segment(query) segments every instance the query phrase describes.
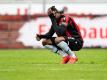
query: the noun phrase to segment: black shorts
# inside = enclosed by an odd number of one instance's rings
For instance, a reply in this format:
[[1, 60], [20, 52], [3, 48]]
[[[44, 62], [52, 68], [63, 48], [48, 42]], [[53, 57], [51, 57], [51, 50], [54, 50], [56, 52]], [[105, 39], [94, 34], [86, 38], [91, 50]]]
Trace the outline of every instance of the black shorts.
[[[77, 51], [81, 49], [83, 45], [83, 41], [80, 39], [68, 38], [69, 39], [65, 39], [67, 40], [65, 41], [68, 45], [71, 50], [73, 51]], [[53, 37], [51, 38], [52, 44], [53, 46], [57, 47], [57, 49], [61, 50], [61, 48], [57, 46], [56, 42], [55, 44], [55, 38], [57, 37]]]
[[72, 51], [76, 51], [80, 50], [83, 46], [83, 41], [80, 39], [76, 39], [72, 38], [70, 39], [69, 39], [66, 41], [69, 47]]

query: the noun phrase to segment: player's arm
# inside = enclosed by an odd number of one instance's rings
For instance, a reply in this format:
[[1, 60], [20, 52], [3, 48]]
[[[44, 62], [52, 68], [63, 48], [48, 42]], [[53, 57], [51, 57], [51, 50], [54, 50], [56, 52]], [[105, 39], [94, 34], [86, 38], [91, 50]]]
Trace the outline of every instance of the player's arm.
[[43, 38], [49, 39], [50, 38], [53, 36], [54, 32], [53, 26], [52, 25], [50, 29], [46, 34], [42, 35], [38, 34], [37, 33], [36, 38], [38, 41], [41, 40]]
[[[42, 39], [43, 38], [47, 38], [47, 39], [52, 37], [54, 33], [54, 30], [52, 25], [51, 27], [48, 33], [47, 33], [43, 35], [41, 35], [37, 34], [36, 37], [36, 38], [38, 41]], [[48, 15], [51, 20], [51, 21], [53, 25], [53, 21], [54, 17], [52, 9], [54, 9], [54, 6], [53, 6], [49, 8], [47, 14], [48, 12]], [[55, 21], [56, 21], [56, 20], [55, 19]]]
[[56, 11], [55, 8], [56, 10], [55, 6], [53, 6], [49, 8], [47, 14], [48, 12], [48, 15], [52, 23], [52, 25], [56, 23], [56, 20], [54, 15]]

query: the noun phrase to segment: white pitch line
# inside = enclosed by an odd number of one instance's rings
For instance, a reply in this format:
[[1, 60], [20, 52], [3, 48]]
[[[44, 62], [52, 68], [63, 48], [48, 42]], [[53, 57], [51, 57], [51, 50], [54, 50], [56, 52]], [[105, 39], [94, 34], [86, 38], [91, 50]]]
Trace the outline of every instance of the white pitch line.
[[0, 72], [4, 72], [15, 71], [17, 69], [0, 69]]
[[66, 70], [68, 69], [63, 69], [51, 68], [53, 69], [48, 69], [46, 70], [55, 71], [59, 70], [62, 71]]

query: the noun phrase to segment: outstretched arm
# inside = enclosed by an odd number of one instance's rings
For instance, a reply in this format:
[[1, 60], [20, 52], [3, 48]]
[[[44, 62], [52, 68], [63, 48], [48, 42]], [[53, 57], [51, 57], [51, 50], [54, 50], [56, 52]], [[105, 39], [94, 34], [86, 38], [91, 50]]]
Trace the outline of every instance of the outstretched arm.
[[48, 33], [47, 33], [43, 35], [41, 35], [37, 34], [36, 37], [36, 38], [38, 41], [42, 39], [43, 38], [47, 38], [48, 39], [52, 37], [54, 33], [53, 24], [53, 19], [56, 23], [56, 21], [53, 14], [55, 12], [52, 10], [56, 8], [53, 6], [49, 8], [47, 13], [48, 13], [49, 18], [51, 19], [52, 25]]
[[36, 37], [36, 38], [38, 41], [42, 39], [43, 38], [49, 39], [50, 38], [53, 36], [54, 32], [53, 26], [52, 25], [49, 31], [50, 32], [45, 33], [47, 34], [41, 35], [37, 34]]

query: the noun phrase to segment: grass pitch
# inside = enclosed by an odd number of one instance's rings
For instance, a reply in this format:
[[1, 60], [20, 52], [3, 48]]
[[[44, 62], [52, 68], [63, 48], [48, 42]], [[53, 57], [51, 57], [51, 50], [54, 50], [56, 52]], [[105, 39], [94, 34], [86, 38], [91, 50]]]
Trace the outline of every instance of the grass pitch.
[[75, 64], [61, 64], [61, 57], [58, 56], [60, 55], [56, 55], [48, 50], [42, 49], [24, 49], [20, 50], [0, 50], [0, 80], [107, 80], [107, 49], [83, 49], [77, 52], [76, 52], [79, 59], [79, 61]]

